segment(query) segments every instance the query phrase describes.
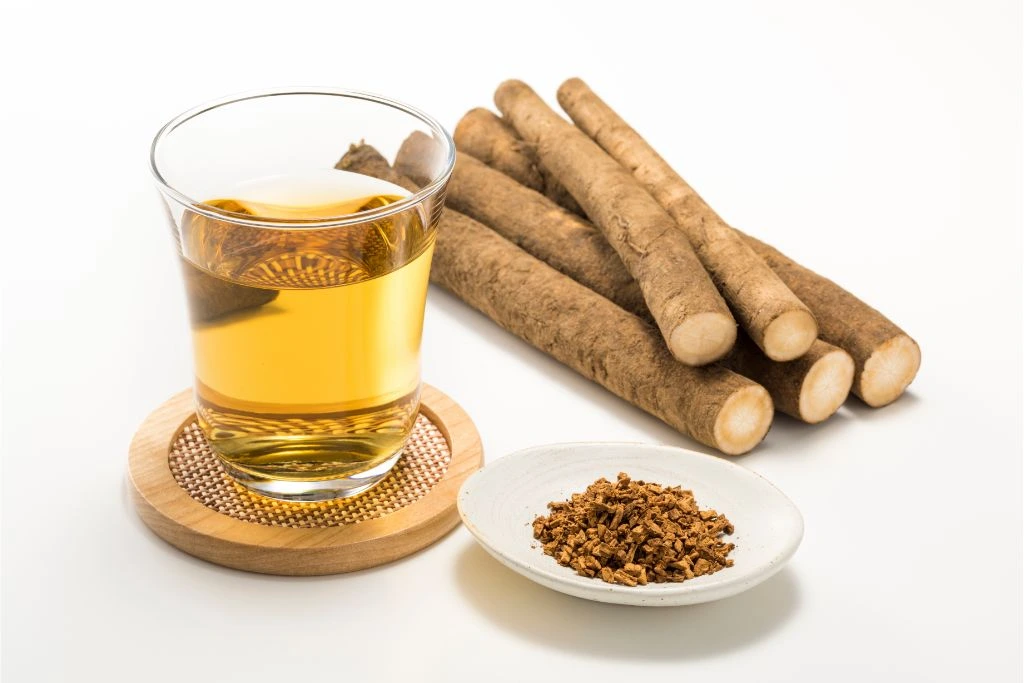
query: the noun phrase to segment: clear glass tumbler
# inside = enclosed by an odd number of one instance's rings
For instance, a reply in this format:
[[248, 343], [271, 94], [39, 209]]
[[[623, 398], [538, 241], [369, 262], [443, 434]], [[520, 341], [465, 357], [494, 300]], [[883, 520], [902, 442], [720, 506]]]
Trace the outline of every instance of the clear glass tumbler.
[[[356, 495], [382, 480], [398, 460], [418, 415], [420, 391], [420, 338], [436, 225], [454, 160], [454, 145], [448, 133], [432, 118], [414, 108], [380, 97], [347, 91], [298, 89], [249, 94], [213, 102], [181, 114], [159, 130], [151, 148], [152, 169], [169, 212], [189, 304], [194, 360], [197, 418], [214, 451], [239, 483], [264, 495], [289, 500], [321, 500]], [[437, 140], [431, 158], [416, 161], [431, 174], [428, 182], [415, 192], [379, 179], [335, 167], [350, 145], [364, 139], [392, 159], [403, 141], [416, 130]]]

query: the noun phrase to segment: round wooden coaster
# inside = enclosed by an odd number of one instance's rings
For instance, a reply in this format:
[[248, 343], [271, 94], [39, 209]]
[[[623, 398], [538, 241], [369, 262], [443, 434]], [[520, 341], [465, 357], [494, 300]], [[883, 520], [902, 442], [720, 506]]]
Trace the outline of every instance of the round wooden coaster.
[[371, 490], [353, 498], [317, 503], [292, 503], [258, 496], [230, 480], [196, 424], [191, 390], [178, 393], [148, 416], [134, 437], [129, 450], [129, 475], [134, 504], [143, 521], [160, 537], [185, 552], [217, 564], [255, 572], [284, 575], [318, 575], [347, 572], [383, 564], [414, 553], [442, 537], [459, 523], [455, 500], [462, 482], [482, 465], [482, 444], [471, 419], [455, 402], [434, 387], [424, 385], [420, 415], [402, 458], [385, 480]]

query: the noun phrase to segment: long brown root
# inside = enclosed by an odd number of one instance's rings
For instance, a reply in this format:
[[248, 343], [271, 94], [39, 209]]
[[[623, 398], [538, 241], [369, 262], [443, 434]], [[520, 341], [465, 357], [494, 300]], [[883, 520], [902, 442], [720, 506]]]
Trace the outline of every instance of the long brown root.
[[557, 115], [525, 84], [519, 81], [505, 81], [496, 91], [495, 100], [500, 110], [520, 135], [535, 147], [538, 157], [570, 192], [601, 230], [639, 285], [645, 301], [674, 356], [688, 365], [701, 365], [722, 358], [732, 348], [736, 335], [735, 323], [727, 306], [682, 232], [677, 229], [675, 222], [629, 173], [580, 130]]
[[538, 159], [528, 143], [524, 141], [499, 117], [489, 110], [482, 108], [476, 108], [469, 111], [457, 124], [453, 136], [458, 149], [513, 177], [520, 178], [523, 184], [545, 195], [574, 213], [583, 215], [583, 211], [565, 188]]
[[788, 362], [806, 353], [817, 336], [817, 327], [812, 313], [730, 226], [725, 223], [672, 167], [632, 128], [581, 80], [574, 78], [565, 82], [558, 90], [558, 102], [580, 128], [594, 139], [606, 152], [623, 165], [666, 210], [682, 230], [743, 328], [770, 359]]
[[[468, 155], [460, 153], [447, 191], [448, 205], [483, 223], [534, 256], [643, 319], [651, 320], [639, 288], [609, 245], [595, 226], [558, 206], [548, 199]], [[852, 362], [844, 351], [819, 341], [800, 359], [784, 363], [770, 361], [749, 338], [741, 334], [732, 353], [722, 361], [724, 365], [762, 384], [769, 392], [779, 410], [807, 422], [819, 422], [835, 412], [847, 397], [852, 379]], [[396, 157], [396, 169], [418, 180], [429, 178], [429, 170], [419, 167], [417, 144], [409, 141]], [[843, 360], [849, 365], [850, 373], [843, 373]], [[419, 139], [426, 143], [431, 139], [423, 134]]]
[[[914, 340], [883, 315], [832, 281], [791, 260], [766, 243], [736, 230], [752, 248], [782, 280], [784, 284], [808, 306], [818, 322], [820, 339], [844, 350], [854, 358], [855, 376], [852, 392], [873, 407], [883, 406], [897, 399], [913, 380], [920, 366], [921, 356], [920, 348]], [[522, 182], [522, 178], [512, 175], [513, 179]]]

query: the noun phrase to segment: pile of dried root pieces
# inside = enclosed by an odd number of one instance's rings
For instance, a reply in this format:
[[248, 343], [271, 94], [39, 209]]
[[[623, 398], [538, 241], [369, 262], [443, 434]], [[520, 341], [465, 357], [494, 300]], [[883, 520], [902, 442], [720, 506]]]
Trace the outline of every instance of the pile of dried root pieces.
[[735, 531], [728, 519], [714, 510], [700, 510], [691, 491], [633, 480], [626, 473], [620, 473], [615, 483], [602, 478], [590, 485], [585, 492], [573, 494], [569, 501], [549, 503], [550, 515], [537, 517], [533, 523], [534, 537], [543, 544], [543, 550], [561, 565], [570, 567], [582, 576], [599, 578], [607, 582], [633, 586], [650, 583], [678, 582], [716, 572], [733, 564], [727, 556], [735, 544], [723, 542], [721, 536]]

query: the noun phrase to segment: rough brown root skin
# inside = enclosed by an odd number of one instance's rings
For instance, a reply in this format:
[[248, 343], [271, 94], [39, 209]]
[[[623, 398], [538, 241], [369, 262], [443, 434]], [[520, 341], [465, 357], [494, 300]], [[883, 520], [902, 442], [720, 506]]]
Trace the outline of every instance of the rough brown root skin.
[[624, 166], [676, 221], [744, 329], [772, 360], [787, 361], [803, 355], [817, 337], [816, 324], [810, 310], [753, 251], [649, 144], [581, 80], [576, 78], [565, 81], [558, 91], [558, 101], [575, 123], [612, 157]]
[[[402, 186], [401, 179], [409, 183], [403, 187], [411, 191], [418, 190], [418, 185], [400, 177], [398, 173], [394, 171], [386, 159], [373, 146], [362, 144], [351, 144], [348, 150], [335, 165], [336, 169], [360, 173], [381, 179]], [[436, 144], [430, 136], [420, 133], [431, 145]], [[427, 144], [425, 141], [419, 144]]]
[[[753, 382], [719, 366], [692, 368], [675, 361], [665, 348], [655, 329], [583, 286], [562, 275], [469, 218], [451, 212], [441, 219], [431, 278], [506, 329], [623, 398], [705, 444], [731, 455], [747, 452], [763, 439], [771, 423], [772, 405], [767, 391]], [[745, 422], [721, 417], [739, 392], [744, 397], [740, 405], [750, 406]]]
[[[897, 352], [891, 367], [897, 368], [894, 374], [895, 379], [883, 379], [891, 373], [878, 373], [884, 378], [872, 380], [870, 372], [867, 381], [861, 379], [855, 386], [853, 392], [870, 406], [879, 407], [886, 405], [899, 397], [915, 377], [920, 365], [921, 352], [915, 341], [905, 335], [891, 338], [902, 340], [892, 345], [904, 350]], [[642, 296], [634, 281], [630, 286], [621, 286], [602, 279], [591, 279], [559, 264], [558, 269], [618, 303], [629, 311], [642, 316], [648, 315], [645, 304], [637, 308], [638, 300], [642, 305]], [[784, 390], [773, 388], [773, 380], [748, 372], [744, 373], [767, 387], [780, 411], [805, 421], [799, 410], [781, 399]], [[770, 246], [740, 233], [746, 242], [767, 262], [779, 265], [780, 261], [771, 259], [772, 252], [779, 253]], [[528, 243], [519, 245], [543, 260], [553, 264], [557, 262], [555, 255], [549, 257], [536, 251]], [[499, 230], [499, 222], [476, 215], [479, 220]], [[519, 184], [524, 184], [524, 178], [509, 170], [508, 175]], [[867, 367], [871, 356], [870, 352], [857, 367]], [[812, 272], [814, 276], [834, 287], [838, 286]], [[509, 220], [514, 221], [514, 216], [509, 215], [504, 223], [509, 226]], [[888, 359], [891, 353], [883, 353], [879, 358]], [[505, 233], [507, 239], [515, 239], [511, 234]], [[741, 336], [737, 345], [745, 344]], [[857, 370], [858, 376], [863, 375], [863, 370]], [[819, 337], [825, 334], [819, 329]]]
[[719, 338], [720, 346], [709, 352], [711, 338], [675, 332], [689, 317], [699, 314], [718, 316], [721, 323], [715, 329], [733, 320], [730, 311], [683, 233], [676, 228], [675, 222], [626, 169], [608, 155], [584, 133], [560, 117], [523, 82], [506, 80], [496, 91], [495, 102], [508, 121], [523, 138], [535, 146], [538, 157], [568, 190], [599, 227], [640, 287], [647, 305], [673, 354], [682, 362], [709, 362], [724, 356], [732, 346], [728, 335]]
[[847, 398], [852, 385], [854, 366], [852, 358], [845, 351], [820, 340], [815, 341], [808, 352], [796, 360], [782, 363], [771, 361], [748, 339], [740, 339], [733, 353], [723, 362], [729, 367], [739, 373], [756, 379], [768, 387], [778, 410], [810, 424], [821, 422], [835, 413]]
[[458, 149], [515, 178], [528, 187], [542, 193], [574, 213], [582, 215], [583, 211], [565, 188], [536, 157], [529, 144], [524, 141], [499, 117], [488, 109], [476, 108], [467, 113], [458, 123], [453, 136]]
[[[521, 161], [515, 161], [501, 165], [488, 160], [488, 146], [494, 144], [486, 139], [486, 135], [497, 135], [501, 134], [492, 127], [476, 127], [474, 134], [476, 138], [472, 143], [462, 144], [456, 136], [455, 139], [458, 150], [464, 156], [471, 157], [492, 169], [510, 178], [520, 185], [532, 190], [543, 193], [542, 189], [538, 188], [533, 180], [534, 176], [523, 166], [528, 166], [531, 162], [533, 151], [527, 152], [528, 147], [521, 147], [518, 152], [522, 157]], [[501, 122], [504, 129], [502, 134], [510, 134], [524, 146], [525, 142], [505, 123]], [[549, 196], [545, 195], [550, 200], [567, 211], [575, 213], [571, 207]], [[426, 137], [425, 133], [415, 132], [409, 137], [416, 136]]]
[[474, 108], [461, 118], [452, 134], [458, 151], [470, 154], [496, 169], [518, 179], [521, 183], [534, 190], [543, 192], [545, 183], [543, 178], [536, 166], [532, 151], [527, 143], [517, 136], [496, 114], [484, 108]]
[[[447, 206], [467, 215], [491, 228], [526, 251], [606, 297], [613, 292], [616, 303], [631, 313], [649, 318], [649, 314], [638, 286], [608, 242], [593, 224], [564, 209], [545, 197], [467, 154], [460, 152], [447, 189]], [[395, 159], [395, 170], [417, 181], [425, 180], [430, 172], [417, 162], [422, 156], [419, 146], [432, 143], [430, 136], [417, 132], [409, 136]]]
[[897, 399], [913, 380], [920, 366], [921, 354], [916, 342], [883, 315], [834, 282], [802, 266], [769, 245], [748, 235], [740, 233], [751, 247], [814, 312], [822, 339], [847, 351], [854, 360], [855, 370], [852, 392], [873, 407], [881, 407]]
[[[529, 253], [635, 315], [651, 322], [650, 316], [638, 287], [596, 226], [566, 211], [547, 198], [465, 154], [459, 154], [448, 188], [447, 201], [449, 206], [473, 217]], [[750, 339], [741, 334], [732, 353], [723, 362], [725, 366], [762, 384], [769, 392], [778, 409], [806, 422], [811, 413], [800, 408], [802, 391], [817, 391], [818, 383], [806, 380], [821, 356], [833, 351], [845, 356], [844, 352], [824, 343], [817, 344], [800, 360], [783, 364], [770, 361]], [[397, 170], [414, 177], [430, 175], [416, 163], [423, 156], [414, 146], [429, 142], [429, 136], [413, 133], [396, 158]], [[845, 399], [849, 389], [848, 382], [844, 390], [840, 385], [831, 386], [821, 395], [806, 399], [804, 403], [825, 404], [835, 402], [834, 412]]]
[[654, 327], [523, 251], [487, 227], [451, 209], [441, 217], [432, 267], [431, 279], [514, 334], [626, 400], [700, 442], [730, 455], [748, 451], [763, 439], [770, 425], [773, 411], [768, 391], [750, 380], [720, 366], [693, 368], [674, 361]]

